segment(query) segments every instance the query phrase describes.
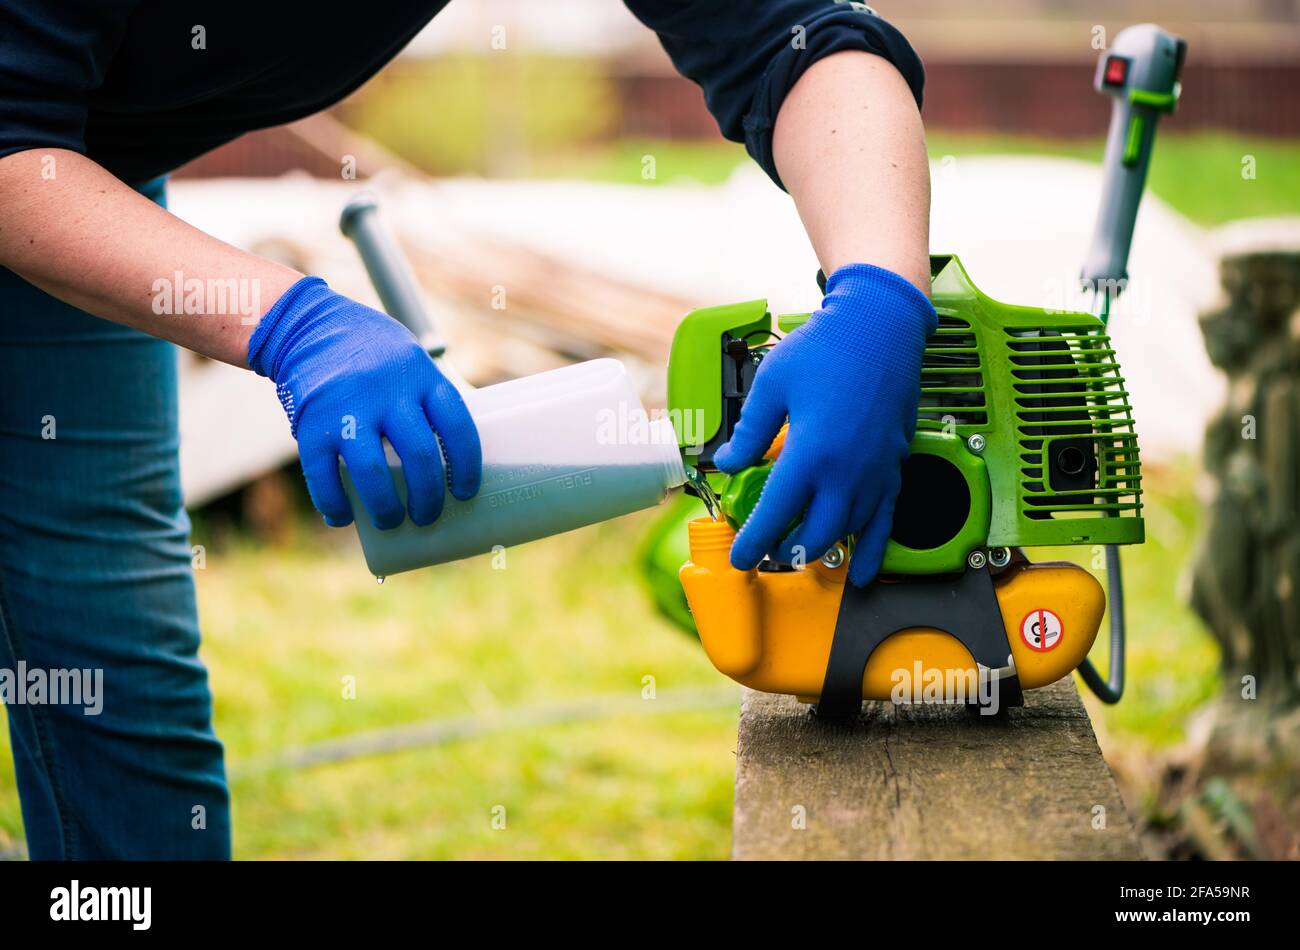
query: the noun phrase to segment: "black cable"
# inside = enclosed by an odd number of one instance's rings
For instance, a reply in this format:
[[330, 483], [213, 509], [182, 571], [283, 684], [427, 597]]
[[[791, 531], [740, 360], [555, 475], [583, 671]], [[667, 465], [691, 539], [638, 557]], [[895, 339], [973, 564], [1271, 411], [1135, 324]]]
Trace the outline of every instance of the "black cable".
[[1118, 545], [1106, 545], [1107, 582], [1110, 617], [1110, 650], [1108, 679], [1104, 680], [1089, 659], [1085, 657], [1078, 669], [1086, 684], [1099, 699], [1108, 704], [1115, 704], [1121, 699], [1125, 686], [1125, 661], [1126, 639], [1122, 574]]

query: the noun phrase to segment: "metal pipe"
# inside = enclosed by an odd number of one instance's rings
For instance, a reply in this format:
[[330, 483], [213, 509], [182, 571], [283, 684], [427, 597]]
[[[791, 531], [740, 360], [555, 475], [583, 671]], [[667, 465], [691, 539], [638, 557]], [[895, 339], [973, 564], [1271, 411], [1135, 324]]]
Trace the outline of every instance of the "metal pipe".
[[[1108, 704], [1116, 704], [1123, 695], [1125, 680], [1126, 627], [1124, 608], [1123, 580], [1119, 549], [1117, 545], [1105, 545], [1107, 572], [1107, 592], [1110, 623], [1110, 653], [1108, 677], [1104, 680], [1089, 658], [1085, 657], [1077, 669], [1087, 685], [1098, 698]], [[1094, 313], [1105, 327], [1108, 322], [1111, 305], [1114, 299], [1108, 288], [1103, 287], [1094, 290], [1092, 302]]]
[[371, 193], [363, 192], [350, 200], [341, 214], [339, 225], [343, 234], [355, 244], [369, 276], [387, 313], [407, 327], [435, 360], [446, 352], [446, 344], [438, 333], [434, 321], [423, 305], [416, 280], [408, 262], [389, 231], [384, 228], [378, 217], [378, 202]]

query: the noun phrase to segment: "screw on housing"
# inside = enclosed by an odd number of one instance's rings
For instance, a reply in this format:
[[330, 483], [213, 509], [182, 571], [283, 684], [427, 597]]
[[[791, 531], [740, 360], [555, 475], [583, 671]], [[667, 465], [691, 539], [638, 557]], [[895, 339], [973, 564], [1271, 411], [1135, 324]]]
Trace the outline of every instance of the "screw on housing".
[[981, 454], [984, 450], [986, 446], [986, 438], [981, 434], [977, 433], [970, 436], [967, 441], [967, 446], [970, 451], [975, 454]]
[[841, 566], [845, 560], [845, 552], [841, 545], [837, 544], [833, 546], [822, 556], [821, 561], [824, 566], [830, 569], [835, 569]]
[[985, 567], [988, 559], [982, 550], [974, 550], [968, 556], [968, 564], [972, 569], [979, 570]]

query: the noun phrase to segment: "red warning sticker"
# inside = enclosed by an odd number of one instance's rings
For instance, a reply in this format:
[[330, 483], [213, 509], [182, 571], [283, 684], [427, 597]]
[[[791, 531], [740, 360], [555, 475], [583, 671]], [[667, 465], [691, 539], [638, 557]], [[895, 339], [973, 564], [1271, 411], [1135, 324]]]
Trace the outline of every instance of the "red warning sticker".
[[1037, 652], [1046, 652], [1055, 648], [1061, 641], [1063, 634], [1063, 625], [1061, 619], [1052, 611], [1040, 608], [1029, 613], [1021, 620], [1020, 635], [1028, 647]]

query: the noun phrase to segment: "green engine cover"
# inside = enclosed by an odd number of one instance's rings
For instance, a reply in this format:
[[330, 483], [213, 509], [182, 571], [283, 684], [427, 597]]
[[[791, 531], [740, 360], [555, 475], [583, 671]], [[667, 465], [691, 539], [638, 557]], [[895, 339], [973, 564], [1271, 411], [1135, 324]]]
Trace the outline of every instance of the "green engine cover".
[[[970, 551], [983, 548], [1140, 543], [1144, 537], [1138, 445], [1125, 384], [1102, 322], [1089, 314], [1051, 311], [998, 303], [978, 290], [954, 255], [931, 257], [932, 297], [940, 322], [925, 350], [917, 428], [883, 568], [887, 573], [937, 573], [960, 570]], [[669, 366], [669, 407], [673, 418], [703, 418], [706, 439], [721, 425], [720, 350], [723, 333], [739, 339], [771, 325], [764, 300], [694, 312], [686, 317], [675, 336]], [[768, 462], [718, 482], [724, 512], [734, 524], [742, 524], [757, 501], [771, 466]], [[787, 333], [807, 319], [807, 313], [778, 317], [778, 328]]]

